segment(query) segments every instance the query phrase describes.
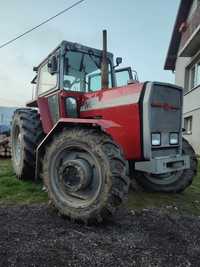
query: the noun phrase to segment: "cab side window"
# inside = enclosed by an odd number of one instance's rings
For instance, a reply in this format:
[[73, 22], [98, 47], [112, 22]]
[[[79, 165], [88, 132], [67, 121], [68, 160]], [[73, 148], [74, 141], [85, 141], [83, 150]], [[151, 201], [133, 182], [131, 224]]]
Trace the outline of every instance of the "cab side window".
[[[95, 92], [96, 91], [101, 90], [101, 70], [100, 72], [99, 70], [95, 72], [86, 76], [87, 85], [88, 85], [87, 91], [91, 92]], [[109, 74], [109, 86], [107, 87], [112, 88], [111, 75], [110, 71]]]
[[132, 71], [131, 73], [131, 68], [122, 68], [124, 69], [119, 69], [115, 71], [116, 77], [117, 87], [127, 86], [126, 85], [128, 84], [129, 80], [132, 80], [133, 78]]

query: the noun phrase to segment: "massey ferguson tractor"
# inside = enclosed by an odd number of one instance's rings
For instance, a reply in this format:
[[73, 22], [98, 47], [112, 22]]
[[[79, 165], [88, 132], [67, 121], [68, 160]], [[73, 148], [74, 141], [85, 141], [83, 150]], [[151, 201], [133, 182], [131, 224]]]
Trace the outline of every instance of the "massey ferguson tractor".
[[197, 162], [194, 151], [188, 142], [182, 138], [182, 121], [183, 89], [175, 85], [157, 82], [149, 82], [141, 83], [134, 78], [131, 68], [117, 68], [123, 59], [117, 58], [114, 65], [113, 55], [107, 51], [107, 38], [106, 31], [103, 31], [103, 50], [94, 49], [80, 44], [64, 41], [35, 68], [36, 75], [32, 82], [36, 84], [36, 94], [35, 99], [28, 103], [26, 108], [17, 109], [14, 114], [11, 133], [12, 141], [12, 159], [14, 170], [18, 179], [35, 179], [42, 178], [51, 201], [60, 213], [74, 220], [86, 222], [100, 222], [114, 213], [127, 197], [130, 181], [134, 180], [146, 190], [157, 192], [181, 192], [191, 184], [197, 170]]

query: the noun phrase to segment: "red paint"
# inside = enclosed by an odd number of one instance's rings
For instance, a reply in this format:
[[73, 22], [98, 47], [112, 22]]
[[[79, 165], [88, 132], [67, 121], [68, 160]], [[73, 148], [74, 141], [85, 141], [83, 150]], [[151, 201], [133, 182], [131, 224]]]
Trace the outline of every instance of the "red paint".
[[111, 135], [116, 142], [120, 145], [124, 152], [127, 159], [131, 159], [132, 158], [136, 159], [140, 159], [141, 155], [141, 148], [140, 131], [140, 127], [139, 108], [138, 104], [134, 104], [130, 105], [125, 105], [123, 106], [104, 109], [99, 109], [94, 111], [82, 112], [81, 115], [82, 118], [86, 117], [97, 116], [102, 116], [105, 120], [113, 121], [119, 126], [115, 127], [110, 127], [105, 131]]
[[111, 121], [103, 119], [91, 119], [73, 118], [61, 118], [57, 123], [55, 126], [62, 123], [75, 124], [89, 125], [96, 126], [101, 126], [103, 129], [116, 128], [121, 126], [117, 124], [113, 121]]
[[48, 98], [44, 97], [38, 97], [37, 102], [40, 113], [41, 120], [42, 122], [43, 129], [46, 134], [52, 129], [53, 125], [50, 112], [49, 109], [48, 102]]
[[[120, 145], [125, 155], [126, 159], [133, 159], [140, 160], [142, 155], [141, 148], [141, 140], [140, 117], [138, 100], [142, 90], [143, 84], [136, 83], [138, 84], [132, 84], [128, 86], [119, 88], [106, 89], [96, 92], [85, 93], [68, 91], [61, 90], [56, 92], [59, 97], [59, 107], [60, 119], [56, 125], [52, 125], [51, 115], [48, 106], [48, 95], [37, 100], [40, 111], [43, 126], [45, 133], [49, 133], [54, 128], [61, 124], [77, 124], [75, 125], [86, 124], [92, 127], [99, 126], [113, 138], [116, 143]], [[72, 97], [76, 98], [78, 104], [79, 118], [68, 118], [65, 109], [65, 97]], [[83, 104], [92, 102], [94, 99], [97, 103], [105, 106], [102, 108], [96, 108], [90, 105], [88, 106]], [[119, 102], [118, 106], [109, 106], [109, 103], [113, 103], [114, 100], [115, 105]], [[81, 107], [89, 110], [81, 111]]]
[[[126, 104], [115, 107], [111, 107], [102, 109], [96, 109], [87, 111], [83, 111], [79, 114], [81, 118], [100, 117], [107, 120], [113, 121], [119, 125], [119, 127], [112, 127], [106, 130], [107, 133], [111, 135], [116, 142], [120, 145], [124, 152], [127, 159], [135, 159], [139, 160], [141, 157], [141, 139], [140, 124], [139, 105], [137, 101], [135, 104], [133, 100], [133, 103], [126, 105]], [[127, 96], [131, 98], [135, 98], [135, 96], [141, 93], [142, 88], [142, 84], [134, 84], [126, 87], [104, 90], [98, 92], [85, 94], [85, 100], [96, 97], [103, 103], [107, 101], [115, 99], [119, 99], [123, 96]]]

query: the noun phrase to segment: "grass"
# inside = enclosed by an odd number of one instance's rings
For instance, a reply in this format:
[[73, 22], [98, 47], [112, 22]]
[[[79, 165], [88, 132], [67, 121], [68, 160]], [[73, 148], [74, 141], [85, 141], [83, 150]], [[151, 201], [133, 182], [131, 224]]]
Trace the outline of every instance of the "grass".
[[42, 189], [42, 184], [40, 183], [34, 183], [30, 181], [21, 181], [17, 180], [12, 170], [12, 168], [10, 160], [0, 160], [0, 204], [25, 204], [42, 203], [47, 202], [47, 193], [43, 192]]
[[137, 210], [152, 208], [156, 207], [160, 208], [164, 208], [168, 207], [170, 209], [174, 209], [175, 211], [179, 210], [179, 213], [184, 213], [196, 215], [200, 215], [200, 165], [199, 163], [198, 170], [198, 174], [194, 179], [192, 185], [189, 187], [183, 192], [179, 194], [168, 194], [158, 193], [136, 192], [131, 192], [129, 195], [128, 206], [130, 209]]
[[[195, 178], [193, 184], [182, 193], [180, 194], [166, 194], [156, 193], [136, 192], [130, 191], [128, 203], [128, 208], [135, 210], [139, 210], [157, 207], [166, 209], [166, 205], [171, 210], [177, 211], [181, 213], [185, 213], [189, 214], [200, 215], [200, 163], [199, 166], [199, 170], [198, 174]], [[10, 160], [0, 160], [0, 204], [10, 205], [17, 204], [23, 204], [46, 203], [48, 199], [47, 194], [42, 191], [42, 183], [34, 183], [30, 181], [18, 181], [13, 173], [11, 164]]]

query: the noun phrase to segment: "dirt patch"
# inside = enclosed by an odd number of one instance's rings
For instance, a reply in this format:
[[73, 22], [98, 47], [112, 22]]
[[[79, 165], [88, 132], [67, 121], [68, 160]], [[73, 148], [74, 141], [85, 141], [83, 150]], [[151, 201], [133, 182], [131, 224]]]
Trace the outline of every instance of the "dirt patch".
[[196, 217], [165, 214], [160, 210], [149, 210], [134, 214], [124, 210], [124, 211], [117, 214], [114, 220], [99, 226], [88, 226], [77, 224], [58, 216], [45, 205], [32, 205], [34, 206], [0, 207], [0, 266], [41, 266], [115, 266], [199, 266], [200, 260], [200, 218]]

